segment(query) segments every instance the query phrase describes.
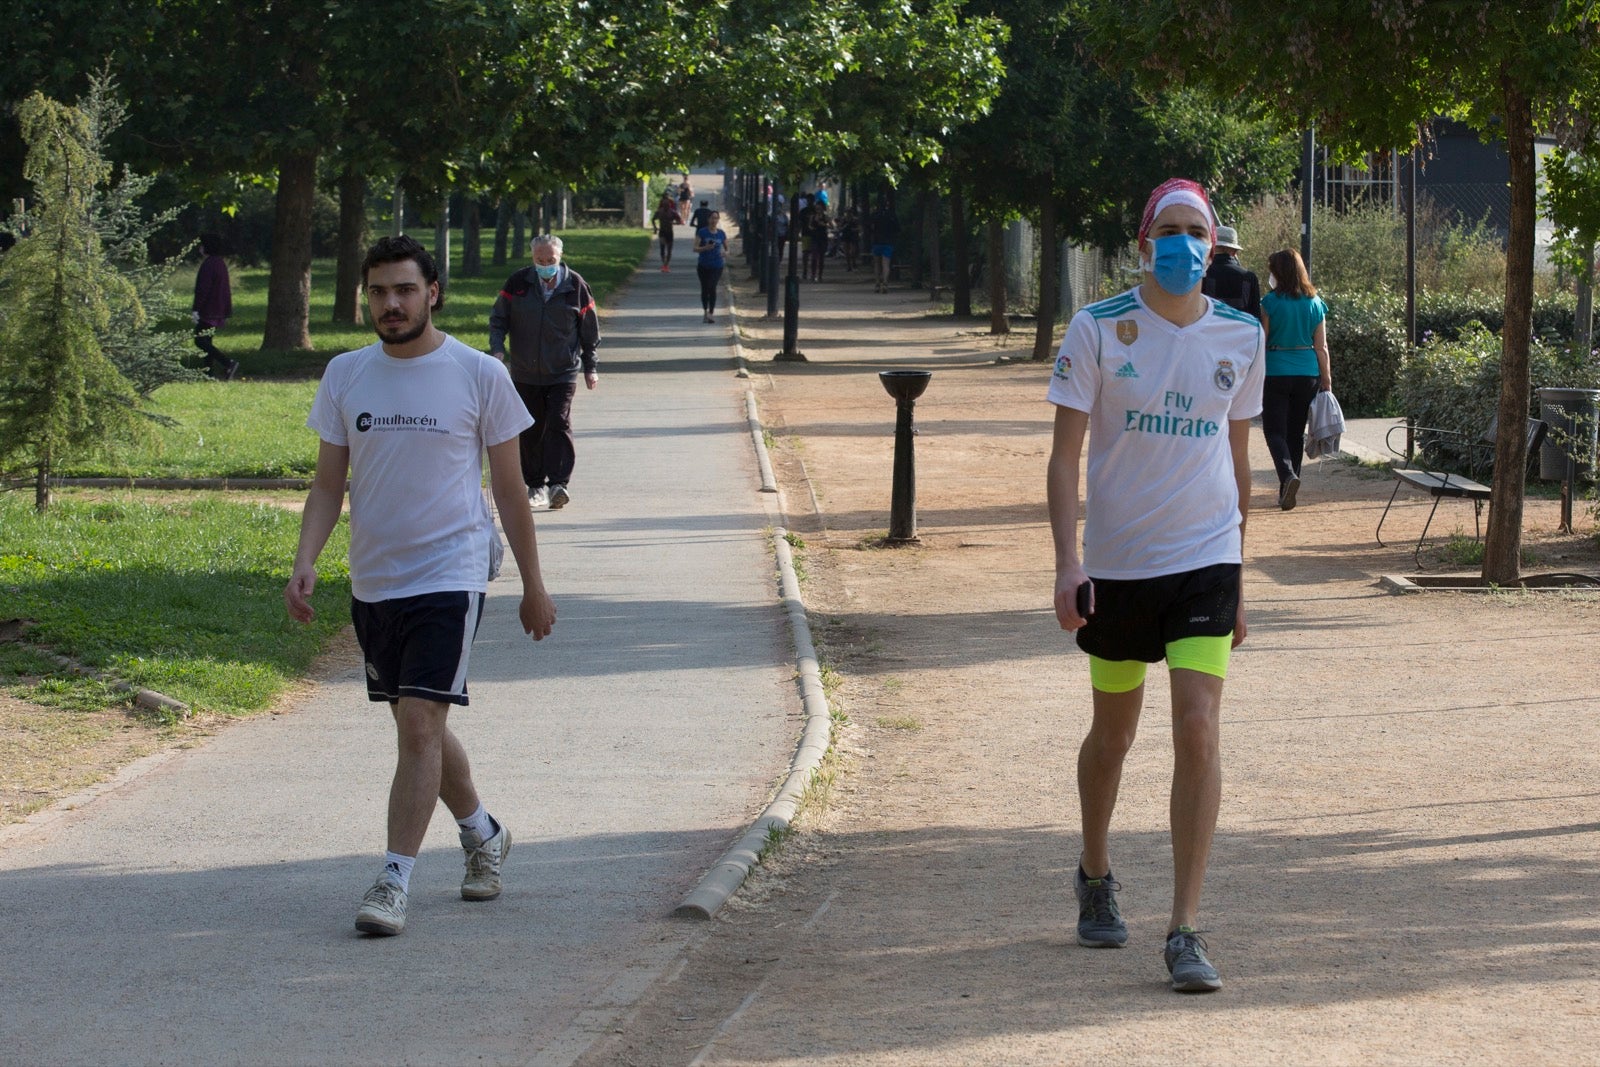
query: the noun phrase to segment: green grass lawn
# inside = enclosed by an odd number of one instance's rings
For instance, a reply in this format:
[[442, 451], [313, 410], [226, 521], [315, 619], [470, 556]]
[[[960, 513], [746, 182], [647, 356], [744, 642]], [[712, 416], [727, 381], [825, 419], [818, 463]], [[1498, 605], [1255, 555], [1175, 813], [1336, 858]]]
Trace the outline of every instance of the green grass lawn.
[[268, 503], [235, 503], [216, 493], [197, 493], [181, 503], [147, 503], [131, 492], [93, 500], [66, 494], [44, 515], [36, 515], [27, 496], [0, 493], [0, 588], [5, 598], [5, 615], [30, 621], [25, 643], [0, 643], [0, 684], [24, 700], [86, 709], [120, 703], [126, 696], [63, 671], [30, 647], [48, 648], [81, 664], [174, 697], [204, 711], [232, 714], [264, 708], [308, 668], [329, 637], [348, 621], [347, 525], [341, 521], [321, 558], [316, 623], [305, 627], [288, 619], [281, 597], [298, 539], [299, 513]]

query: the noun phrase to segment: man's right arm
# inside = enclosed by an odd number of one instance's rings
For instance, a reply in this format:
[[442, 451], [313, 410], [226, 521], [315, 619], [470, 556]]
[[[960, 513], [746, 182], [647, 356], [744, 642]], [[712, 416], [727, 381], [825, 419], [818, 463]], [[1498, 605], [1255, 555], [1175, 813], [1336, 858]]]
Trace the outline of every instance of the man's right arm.
[[1047, 469], [1047, 500], [1055, 551], [1056, 584], [1054, 594], [1054, 605], [1059, 624], [1063, 629], [1071, 631], [1081, 628], [1087, 620], [1076, 611], [1076, 590], [1087, 578], [1079, 557], [1077, 542], [1078, 505], [1080, 460], [1088, 423], [1088, 413], [1059, 405], [1056, 410], [1051, 451]]
[[489, 318], [489, 350], [491, 355], [503, 361], [506, 359], [505, 341], [509, 325], [510, 302], [505, 290], [501, 290], [492, 307]]
[[290, 579], [284, 590], [285, 603], [291, 618], [308, 624], [316, 615], [309, 601], [316, 582], [315, 565], [342, 512], [349, 460], [349, 446], [334, 445], [324, 440], [320, 442], [316, 472], [303, 511], [299, 542]]

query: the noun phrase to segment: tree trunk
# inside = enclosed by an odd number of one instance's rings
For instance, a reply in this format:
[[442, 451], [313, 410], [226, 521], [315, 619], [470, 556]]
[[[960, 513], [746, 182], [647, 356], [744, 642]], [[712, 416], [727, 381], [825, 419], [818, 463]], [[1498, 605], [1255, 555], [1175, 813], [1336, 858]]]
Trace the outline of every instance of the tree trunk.
[[392, 195], [392, 215], [391, 236], [399, 236], [404, 232], [405, 194], [401, 183], [397, 178]]
[[990, 310], [990, 335], [1008, 335], [1010, 331], [1007, 309], [1007, 295], [1004, 262], [1004, 235], [1002, 223], [997, 219], [992, 219], [986, 223], [987, 246], [986, 263]]
[[953, 239], [954, 275], [953, 281], [954, 315], [958, 318], [971, 318], [971, 298], [970, 251], [963, 195], [959, 191], [953, 189], [949, 197]]
[[312, 249], [312, 212], [315, 198], [316, 150], [286, 153], [279, 161], [278, 178], [271, 248], [266, 319], [262, 348], [280, 350], [312, 348], [309, 330], [309, 307]]
[[1595, 270], [1596, 240], [1591, 236], [1584, 246], [1582, 267], [1577, 279], [1574, 347], [1580, 352], [1590, 352], [1593, 346], [1593, 281]]
[[463, 251], [460, 269], [461, 276], [470, 278], [482, 275], [482, 257], [481, 253], [482, 233], [480, 206], [477, 198], [469, 197], [465, 203], [462, 223], [463, 227]]
[[912, 217], [918, 222], [908, 229], [914, 235], [915, 245], [911, 261], [913, 265], [913, 275], [909, 283], [916, 289], [922, 287], [926, 277], [926, 241], [929, 191], [925, 189], [918, 191]]
[[1048, 361], [1054, 357], [1053, 333], [1059, 298], [1059, 251], [1057, 237], [1057, 205], [1053, 195], [1046, 195], [1041, 206], [1039, 242], [1040, 254], [1038, 306], [1036, 317], [1036, 332], [1032, 358], [1036, 361]]
[[367, 175], [348, 167], [340, 176], [338, 184], [340, 210], [334, 306], [332, 320], [335, 325], [361, 325], [363, 321], [359, 291], [361, 283], [360, 272], [367, 242], [366, 195]]
[[47, 512], [52, 502], [52, 496], [49, 484], [49, 477], [51, 466], [48, 451], [38, 459], [35, 474], [35, 512], [41, 514]]
[[436, 221], [434, 238], [435, 242], [433, 254], [438, 271], [441, 290], [447, 285], [450, 273], [450, 194], [444, 191], [440, 196], [440, 202]]
[[1529, 349], [1531, 333], [1536, 181], [1531, 105], [1528, 98], [1515, 83], [1508, 68], [1502, 69], [1505, 98], [1505, 128], [1510, 171], [1510, 204], [1504, 328], [1502, 338], [1501, 389], [1497, 408], [1498, 428], [1482, 577], [1485, 581], [1508, 585], [1520, 579], [1520, 552], [1528, 439], [1522, 429], [1528, 416], [1530, 389]]
[[507, 262], [509, 233], [514, 206], [509, 198], [501, 197], [498, 201], [496, 209], [496, 219], [492, 266], [504, 266]]
[[940, 233], [940, 199], [937, 193], [931, 191], [927, 194], [924, 204], [923, 224], [929, 289], [936, 290], [940, 284], [941, 268]]
[[519, 209], [513, 213], [513, 237], [511, 255], [511, 261], [519, 263], [527, 256], [527, 238], [526, 234], [527, 218], [526, 213]]

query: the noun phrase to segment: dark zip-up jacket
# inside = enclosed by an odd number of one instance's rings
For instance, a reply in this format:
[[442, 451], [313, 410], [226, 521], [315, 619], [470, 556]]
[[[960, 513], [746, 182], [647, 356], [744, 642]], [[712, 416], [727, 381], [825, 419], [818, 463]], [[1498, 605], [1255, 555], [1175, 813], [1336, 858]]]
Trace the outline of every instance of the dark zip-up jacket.
[[576, 381], [580, 370], [586, 374], [596, 372], [595, 350], [601, 340], [595, 302], [586, 281], [564, 265], [556, 287], [547, 299], [539, 292], [543, 285], [531, 265], [512, 274], [499, 293], [490, 314], [490, 353], [506, 352], [506, 364], [513, 381], [533, 385], [551, 385]]
[[1259, 319], [1262, 315], [1260, 286], [1256, 275], [1243, 267], [1233, 255], [1217, 251], [1202, 281], [1202, 292]]

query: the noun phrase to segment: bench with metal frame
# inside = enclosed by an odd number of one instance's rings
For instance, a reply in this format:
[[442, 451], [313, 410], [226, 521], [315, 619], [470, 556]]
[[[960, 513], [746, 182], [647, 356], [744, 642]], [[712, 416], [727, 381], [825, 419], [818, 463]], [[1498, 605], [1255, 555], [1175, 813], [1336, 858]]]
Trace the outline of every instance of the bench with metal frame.
[[[1475, 539], [1482, 540], [1481, 515], [1484, 504], [1491, 498], [1491, 487], [1469, 477], [1448, 471], [1432, 470], [1422, 467], [1398, 466], [1390, 470], [1395, 478], [1395, 487], [1380, 519], [1375, 536], [1381, 547], [1387, 547], [1381, 538], [1382, 526], [1401, 487], [1410, 486], [1428, 493], [1433, 497], [1433, 504], [1414, 550], [1414, 560], [1421, 569], [1420, 553], [1440, 502], [1446, 498], [1470, 500], [1474, 505]], [[1476, 441], [1459, 431], [1433, 427], [1420, 427], [1407, 423], [1391, 427], [1385, 441], [1389, 450], [1409, 464], [1413, 461], [1413, 452], [1427, 453], [1429, 445], [1444, 438], [1454, 438], [1463, 442], [1471, 473], [1478, 473], [1472, 458], [1483, 450], [1492, 458], [1497, 429], [1494, 419]], [[1531, 418], [1526, 420], [1527, 454], [1534, 457], [1548, 429], [1545, 422]], [[1407, 431], [1406, 452], [1396, 448], [1392, 439], [1395, 431]], [[1420, 448], [1412, 448], [1420, 437], [1423, 442]]]

